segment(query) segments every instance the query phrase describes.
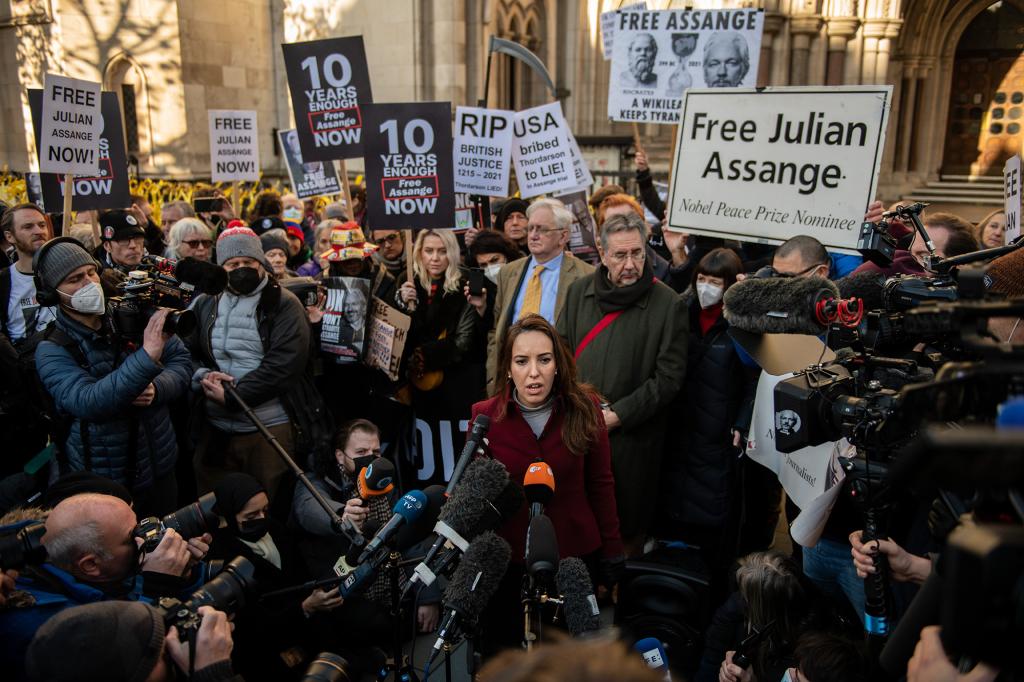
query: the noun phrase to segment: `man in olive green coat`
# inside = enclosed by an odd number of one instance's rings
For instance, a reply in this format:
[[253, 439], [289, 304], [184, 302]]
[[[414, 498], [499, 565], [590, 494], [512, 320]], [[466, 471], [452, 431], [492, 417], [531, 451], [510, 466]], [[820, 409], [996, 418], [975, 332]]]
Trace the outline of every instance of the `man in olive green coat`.
[[639, 553], [652, 518], [660, 471], [665, 430], [669, 427], [667, 409], [683, 385], [687, 354], [688, 314], [681, 298], [671, 288], [655, 280], [645, 253], [646, 225], [636, 214], [613, 216], [601, 228], [601, 265], [594, 273], [572, 284], [567, 291], [565, 304], [556, 327], [576, 355], [580, 380], [593, 384], [605, 398], [604, 417], [609, 430], [621, 532], [629, 552]]

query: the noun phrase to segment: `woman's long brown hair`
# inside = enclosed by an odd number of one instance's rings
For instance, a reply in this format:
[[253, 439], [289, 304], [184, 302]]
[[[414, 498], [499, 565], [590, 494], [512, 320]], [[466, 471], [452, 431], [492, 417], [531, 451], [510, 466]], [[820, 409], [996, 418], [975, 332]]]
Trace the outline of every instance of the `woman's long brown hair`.
[[[601, 398], [591, 385], [578, 383], [576, 364], [570, 350], [551, 324], [538, 314], [531, 314], [522, 318], [509, 329], [499, 355], [495, 385], [493, 395], [511, 398], [510, 372], [513, 345], [518, 336], [527, 332], [539, 332], [551, 339], [557, 373], [554, 378], [551, 395], [559, 401], [565, 413], [562, 434], [563, 441], [572, 454], [583, 457], [595, 442], [598, 429], [605, 428], [594, 401]], [[494, 421], [500, 421], [507, 416], [507, 400], [499, 401]]]

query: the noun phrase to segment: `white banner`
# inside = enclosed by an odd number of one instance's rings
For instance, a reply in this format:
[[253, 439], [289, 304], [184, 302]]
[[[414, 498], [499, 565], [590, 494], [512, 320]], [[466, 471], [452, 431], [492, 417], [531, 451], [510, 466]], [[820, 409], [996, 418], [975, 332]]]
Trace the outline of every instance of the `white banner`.
[[1005, 230], [1005, 242], [1008, 244], [1019, 236], [1021, 232], [1022, 200], [1022, 186], [1021, 159], [1020, 155], [1015, 155], [1007, 160], [1004, 166], [1004, 201], [1006, 217]]
[[455, 191], [487, 196], [504, 197], [508, 195], [511, 148], [515, 114], [509, 111], [460, 106], [456, 109], [454, 133], [454, 143]]
[[531, 198], [542, 194], [576, 190], [581, 186], [576, 177], [573, 147], [569, 141], [572, 137], [563, 116], [560, 103], [554, 102], [515, 113], [512, 157], [522, 198]]
[[764, 89], [690, 90], [685, 98], [675, 154], [669, 209], [668, 229], [754, 242], [779, 243], [798, 234], [813, 236], [833, 250], [854, 250], [866, 207], [874, 198], [893, 86], [839, 86], [835, 87], [785, 87]]
[[608, 97], [608, 117], [616, 121], [659, 123], [675, 123], [679, 121], [679, 109], [684, 92], [691, 87], [727, 88], [756, 86], [763, 24], [763, 9], [738, 9], [734, 10], [672, 10], [617, 13]]
[[39, 158], [41, 172], [97, 176], [100, 171], [100, 139], [103, 129], [101, 109], [101, 87], [98, 83], [47, 73], [44, 78]]
[[259, 148], [257, 129], [257, 112], [253, 110], [209, 110], [210, 149], [211, 161], [211, 178], [213, 182], [257, 181], [260, 173]]
[[646, 1], [643, 1], [627, 5], [615, 10], [604, 12], [600, 15], [600, 25], [602, 40], [603, 56], [606, 61], [612, 58], [614, 36], [615, 34], [616, 18], [617, 12], [640, 11], [646, 11]]

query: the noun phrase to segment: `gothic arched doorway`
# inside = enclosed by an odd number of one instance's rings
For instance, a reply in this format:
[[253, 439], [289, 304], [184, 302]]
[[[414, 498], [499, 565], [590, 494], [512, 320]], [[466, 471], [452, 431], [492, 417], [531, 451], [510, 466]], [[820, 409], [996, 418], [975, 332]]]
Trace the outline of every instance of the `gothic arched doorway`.
[[1005, 0], [995, 3], [977, 15], [962, 34], [956, 50], [942, 173], [958, 175], [1001, 175], [1005, 159], [1020, 152], [1024, 129], [1024, 4], [1019, 0]]

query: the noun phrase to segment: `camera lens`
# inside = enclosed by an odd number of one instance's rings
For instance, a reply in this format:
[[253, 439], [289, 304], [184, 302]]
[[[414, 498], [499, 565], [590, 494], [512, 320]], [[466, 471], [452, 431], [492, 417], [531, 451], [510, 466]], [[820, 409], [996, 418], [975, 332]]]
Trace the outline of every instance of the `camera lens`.
[[303, 678], [303, 682], [342, 682], [350, 679], [348, 662], [339, 655], [329, 652], [322, 652], [317, 657], [308, 667]]
[[200, 606], [209, 605], [228, 614], [234, 613], [244, 605], [246, 594], [254, 590], [256, 583], [254, 576], [255, 569], [252, 563], [243, 557], [236, 557], [212, 580], [204, 585], [192, 595], [185, 606], [191, 610], [197, 610]]
[[0, 537], [0, 570], [19, 569], [26, 565], [43, 563], [47, 557], [47, 551], [40, 541], [45, 533], [45, 525], [39, 521], [26, 526], [15, 533]]
[[194, 502], [164, 517], [163, 522], [165, 527], [172, 528], [185, 539], [189, 539], [197, 537], [216, 528], [219, 523], [219, 517], [211, 510], [216, 502], [215, 493], [207, 493]]
[[192, 310], [172, 310], [167, 316], [164, 324], [163, 331], [168, 334], [176, 334], [180, 336], [186, 336], [192, 333], [196, 329], [198, 322], [196, 315]]

